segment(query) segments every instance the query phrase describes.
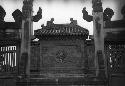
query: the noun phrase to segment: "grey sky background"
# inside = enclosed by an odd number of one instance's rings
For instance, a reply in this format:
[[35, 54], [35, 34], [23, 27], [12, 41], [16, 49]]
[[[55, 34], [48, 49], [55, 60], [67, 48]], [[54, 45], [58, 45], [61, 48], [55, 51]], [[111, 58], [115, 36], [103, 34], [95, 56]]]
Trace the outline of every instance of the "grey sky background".
[[[42, 24], [46, 25], [46, 21], [48, 21], [52, 18], [56, 19], [55, 20], [54, 23], [70, 23], [70, 18], [73, 18], [78, 21], [78, 24], [83, 27], [88, 29], [90, 32], [90, 34], [93, 34], [93, 24], [92, 22], [88, 23], [88, 22], [82, 19], [82, 11], [83, 7], [87, 7], [86, 8], [90, 15], [91, 13], [92, 15], [92, 0], [34, 0], [33, 8], [34, 14], [33, 12], [34, 16], [37, 12], [40, 6], [42, 8], [43, 12], [43, 17], [39, 22], [35, 23], [33, 23], [33, 27], [35, 31], [35, 29], [40, 29]], [[12, 12], [17, 9], [18, 9], [22, 10], [23, 2], [23, 0], [0, 0], [0, 6], [1, 4], [7, 13], [6, 18], [5, 16], [5, 21], [10, 22], [14, 22], [14, 20], [12, 16]], [[106, 9], [104, 8], [110, 7], [115, 13], [112, 19], [112, 21], [117, 20], [123, 19], [122, 18], [122, 16], [120, 12], [121, 12], [121, 8], [122, 8], [124, 4], [125, 6], [125, 0], [102, 0], [103, 9]]]

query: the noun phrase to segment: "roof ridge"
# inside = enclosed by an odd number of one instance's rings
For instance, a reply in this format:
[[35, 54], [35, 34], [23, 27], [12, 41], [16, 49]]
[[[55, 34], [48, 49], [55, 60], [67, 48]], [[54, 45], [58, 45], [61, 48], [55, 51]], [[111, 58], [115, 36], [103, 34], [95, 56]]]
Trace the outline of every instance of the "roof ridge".
[[59, 26], [56, 24], [51, 25], [53, 26], [46, 26], [41, 29], [36, 30], [34, 31], [34, 35], [38, 35], [36, 36], [41, 35], [89, 35], [89, 31], [86, 29], [78, 25], [72, 25], [68, 24], [68, 26], [64, 24], [61, 24], [64, 26]]

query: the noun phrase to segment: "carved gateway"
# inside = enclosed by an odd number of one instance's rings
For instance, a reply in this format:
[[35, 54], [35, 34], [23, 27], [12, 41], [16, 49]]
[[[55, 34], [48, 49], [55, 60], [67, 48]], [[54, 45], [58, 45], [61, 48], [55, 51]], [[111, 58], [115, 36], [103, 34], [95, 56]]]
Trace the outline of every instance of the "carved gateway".
[[41, 29], [35, 31], [35, 35], [38, 39], [39, 37], [40, 47], [40, 67], [41, 73], [50, 73], [54, 74], [61, 73], [68, 73], [72, 74], [76, 73], [78, 74], [82, 74], [84, 73], [85, 65], [84, 66], [85, 62], [86, 54], [85, 47], [86, 49], [85, 40], [87, 38], [88, 34], [88, 30], [85, 29], [77, 25], [65, 24], [52, 24], [54, 25], [49, 28], [47, 26]]

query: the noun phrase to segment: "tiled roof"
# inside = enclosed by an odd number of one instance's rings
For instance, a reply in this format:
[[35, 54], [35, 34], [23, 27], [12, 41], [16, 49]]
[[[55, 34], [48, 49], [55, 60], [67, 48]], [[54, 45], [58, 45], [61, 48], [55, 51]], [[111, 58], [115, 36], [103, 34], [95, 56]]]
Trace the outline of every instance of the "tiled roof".
[[87, 35], [88, 36], [89, 35], [89, 31], [86, 29], [77, 25], [63, 24], [54, 24], [50, 26], [51, 27], [46, 26], [41, 29], [35, 30], [34, 33], [35, 36], [49, 35]]

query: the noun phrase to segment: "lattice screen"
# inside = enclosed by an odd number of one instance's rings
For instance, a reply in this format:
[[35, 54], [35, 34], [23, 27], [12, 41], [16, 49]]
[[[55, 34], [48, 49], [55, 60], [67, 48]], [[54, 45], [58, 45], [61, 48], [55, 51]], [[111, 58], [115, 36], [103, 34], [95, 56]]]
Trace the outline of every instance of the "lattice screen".
[[105, 51], [107, 59], [109, 71], [112, 72], [123, 72], [124, 71], [123, 68], [124, 70], [125, 60], [125, 44], [109, 44], [105, 46], [106, 51], [105, 49]]
[[16, 46], [6, 46], [4, 47], [0, 47], [0, 71], [3, 72], [14, 72], [15, 70], [16, 65], [17, 67], [17, 63], [16, 50]]

